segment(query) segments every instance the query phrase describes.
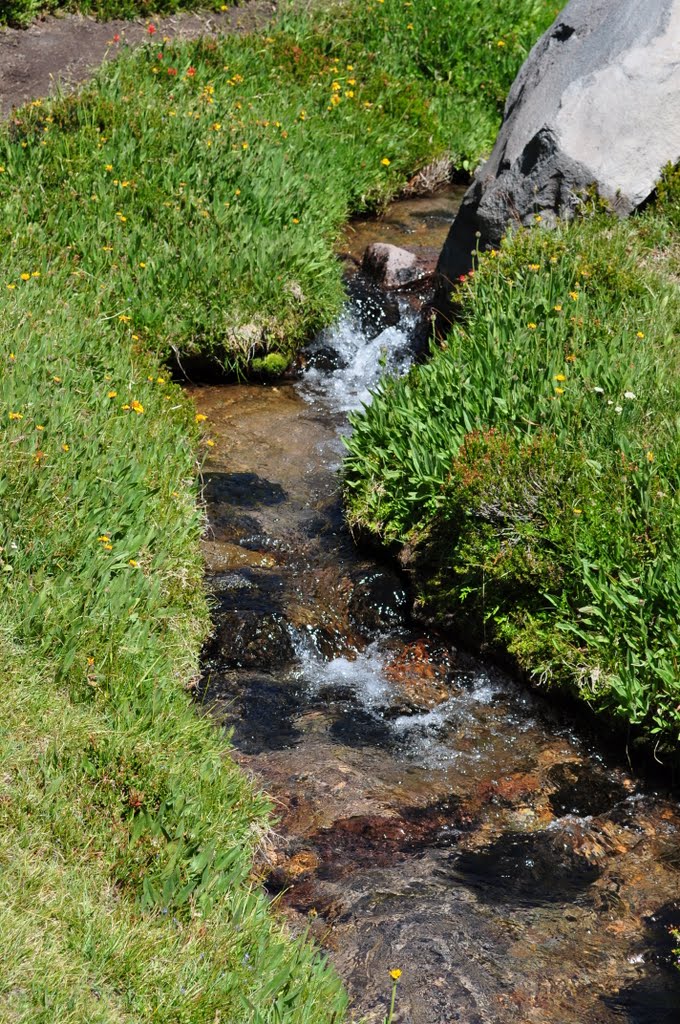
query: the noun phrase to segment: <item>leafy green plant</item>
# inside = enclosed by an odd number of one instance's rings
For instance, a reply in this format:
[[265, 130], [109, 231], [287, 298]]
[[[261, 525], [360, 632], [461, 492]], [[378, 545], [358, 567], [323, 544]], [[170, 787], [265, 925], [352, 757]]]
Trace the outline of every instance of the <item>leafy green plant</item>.
[[476, 272], [456, 287], [462, 318], [425, 366], [416, 367], [403, 381], [386, 380], [369, 408], [355, 420], [346, 466], [346, 492], [351, 521], [389, 540], [408, 542], [416, 571], [419, 600], [444, 621], [455, 620], [480, 642], [499, 644], [540, 680], [570, 686], [595, 706], [646, 729], [666, 744], [677, 740], [680, 723], [679, 683], [680, 529], [677, 333], [680, 326], [680, 303], [674, 277], [672, 234], [679, 199], [667, 174], [657, 207], [624, 224], [595, 213], [553, 232], [521, 231], [505, 241], [502, 250], [484, 255]]

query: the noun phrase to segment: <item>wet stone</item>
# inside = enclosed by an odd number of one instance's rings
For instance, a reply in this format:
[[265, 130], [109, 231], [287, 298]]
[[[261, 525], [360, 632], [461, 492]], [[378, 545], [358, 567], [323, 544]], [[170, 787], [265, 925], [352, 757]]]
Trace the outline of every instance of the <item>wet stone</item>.
[[548, 903], [575, 900], [595, 882], [601, 873], [601, 867], [573, 850], [562, 834], [552, 830], [525, 834], [506, 832], [495, 841], [482, 849], [465, 852], [452, 862], [452, 876], [472, 888], [482, 902], [536, 906]]
[[570, 815], [583, 816], [598, 816], [609, 811], [629, 795], [626, 788], [604, 772], [589, 764], [565, 763], [554, 766], [548, 774], [548, 781], [557, 787], [549, 798], [552, 809], [556, 816]]
[[293, 663], [296, 656], [287, 621], [277, 613], [263, 613], [256, 608], [240, 608], [231, 610], [220, 610], [216, 615], [216, 637], [214, 651], [225, 667], [259, 669], [270, 672], [281, 669]]
[[408, 618], [408, 598], [406, 590], [395, 575], [386, 571], [378, 570], [363, 574], [356, 579], [349, 605], [350, 618], [354, 626], [365, 635], [369, 636], [387, 629], [405, 626]]

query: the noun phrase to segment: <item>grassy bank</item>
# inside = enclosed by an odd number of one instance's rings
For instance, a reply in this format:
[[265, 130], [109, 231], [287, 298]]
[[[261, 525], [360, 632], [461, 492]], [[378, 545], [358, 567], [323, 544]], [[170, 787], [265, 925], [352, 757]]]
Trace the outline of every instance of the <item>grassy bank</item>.
[[0, 11], [0, 26], [25, 27], [40, 16], [61, 13], [78, 13], [104, 19], [141, 17], [153, 15], [167, 15], [189, 10], [213, 10], [226, 9], [220, 0], [6, 0]]
[[461, 318], [427, 365], [416, 367], [405, 380], [386, 382], [370, 408], [355, 421], [346, 468], [347, 499], [354, 524], [406, 545], [406, 559], [414, 571], [418, 599], [426, 612], [477, 642], [509, 651], [523, 668], [544, 685], [560, 684], [620, 721], [637, 725], [669, 747], [677, 746], [680, 729], [680, 549], [680, 447], [677, 414], [680, 392], [677, 340], [680, 329], [680, 174], [668, 171], [655, 206], [625, 223], [595, 212], [555, 232], [521, 232], [481, 259], [477, 272], [457, 287]]
[[[102, 283], [111, 305], [131, 318], [131, 328], [150, 347], [218, 360], [233, 373], [269, 356], [272, 368], [281, 367], [313, 328], [330, 320], [342, 301], [341, 271], [333, 248], [347, 215], [384, 204], [423, 163], [448, 151], [458, 165], [472, 165], [492, 143], [504, 95], [530, 43], [550, 17], [545, 3], [515, 0], [510, 5], [441, 3], [432, 19], [395, 0], [368, 6], [351, 4], [329, 13], [287, 19], [265, 37], [227, 38], [181, 46], [160, 42], [108, 65], [81, 95], [26, 110], [0, 140], [0, 200], [6, 208], [2, 218], [22, 237], [27, 262], [46, 267], [67, 257], [83, 288], [98, 296]], [[470, 29], [467, 35], [452, 31], [464, 8]], [[477, 48], [479, 64], [471, 64], [470, 50]]]
[[[312, 23], [301, 16], [272, 28], [270, 36], [177, 46], [156, 43], [107, 67], [80, 96], [33, 104], [0, 130], [0, 401], [2, 432], [0, 447], [0, 652], [5, 708], [0, 739], [3, 760], [0, 1019], [28, 1023], [328, 1022], [342, 1019], [346, 1000], [336, 980], [309, 948], [282, 935], [248, 880], [254, 852], [269, 824], [268, 806], [230, 762], [227, 740], [193, 710], [189, 693], [209, 621], [201, 584], [195, 471], [210, 438], [163, 367], [168, 353], [218, 358], [228, 369], [282, 365], [311, 327], [330, 318], [343, 297], [332, 244], [348, 212], [381, 203], [421, 164], [447, 150], [470, 162], [492, 141], [502, 93], [547, 13], [544, 4], [464, 5], [480, 21], [480, 73], [456, 67], [463, 51], [435, 49], [435, 26], [389, 0], [373, 9], [350, 6]], [[468, 100], [483, 127], [468, 139], [462, 112]], [[438, 17], [456, 20], [463, 4], [440, 4]], [[423, 66], [414, 49], [430, 39], [434, 50]], [[437, 68], [453, 60], [451, 80], [441, 80]], [[522, 13], [521, 32], [508, 31], [508, 19]]]

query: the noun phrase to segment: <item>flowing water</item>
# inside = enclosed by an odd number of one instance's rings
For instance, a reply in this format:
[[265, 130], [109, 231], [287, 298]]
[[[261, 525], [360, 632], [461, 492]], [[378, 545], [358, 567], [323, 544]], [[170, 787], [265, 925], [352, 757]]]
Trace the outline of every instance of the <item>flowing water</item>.
[[[673, 970], [669, 925], [680, 922], [680, 808], [611, 763], [543, 700], [492, 666], [459, 651], [448, 637], [424, 634], [409, 623], [407, 585], [391, 569], [356, 550], [343, 524], [338, 482], [347, 412], [367, 402], [384, 366], [401, 373], [412, 359], [413, 298], [385, 298], [357, 275], [348, 283], [349, 305], [337, 325], [317, 338], [307, 351], [305, 371], [296, 383], [192, 388], [199, 409], [208, 415], [216, 445], [204, 478], [209, 520], [205, 549], [214, 601], [215, 637], [206, 656], [202, 696], [219, 718], [233, 727], [236, 758], [272, 795], [279, 822], [264, 868], [267, 886], [295, 927], [309, 926], [351, 990], [357, 1020], [383, 1021], [389, 1003], [389, 968], [401, 968], [395, 1021], [411, 1024], [676, 1024], [680, 1019], [680, 973]], [[386, 219], [354, 226], [347, 242], [351, 256], [375, 239], [397, 242], [432, 257], [454, 215], [455, 193], [394, 205]]]

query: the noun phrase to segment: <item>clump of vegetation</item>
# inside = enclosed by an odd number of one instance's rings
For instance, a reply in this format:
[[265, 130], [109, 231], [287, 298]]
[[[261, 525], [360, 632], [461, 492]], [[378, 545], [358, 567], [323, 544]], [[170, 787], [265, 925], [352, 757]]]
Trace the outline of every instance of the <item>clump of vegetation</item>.
[[408, 544], [419, 600], [432, 616], [512, 653], [519, 664], [541, 682], [566, 685], [596, 707], [648, 731], [663, 744], [677, 744], [680, 728], [680, 496], [679, 374], [677, 340], [680, 329], [679, 256], [677, 226], [680, 198], [677, 172], [666, 171], [656, 207], [624, 223], [594, 212], [554, 231], [520, 231], [507, 239], [500, 251], [484, 254], [475, 273], [459, 283], [455, 297], [462, 315], [428, 365], [415, 367], [405, 379], [385, 381], [369, 409], [355, 419], [346, 466], [346, 492], [351, 522], [388, 540]]
[[[395, 0], [387, 0], [377, 13], [353, 4], [316, 17], [297, 15], [279, 23], [269, 36], [229, 37], [190, 44], [155, 43], [110, 65], [79, 95], [27, 108], [0, 137], [1, 236], [19, 236], [28, 263], [49, 265], [68, 258], [82, 288], [108, 292], [110, 302], [130, 317], [130, 330], [152, 348], [211, 357], [235, 374], [272, 352], [287, 360], [313, 329], [330, 321], [343, 302], [341, 271], [333, 249], [347, 215], [383, 205], [417, 169], [444, 152], [472, 164], [491, 143], [500, 118], [500, 101], [533, 38], [548, 19], [546, 4], [531, 0], [479, 6], [476, 40], [480, 69], [466, 73], [471, 58], [457, 45], [442, 49], [434, 40], [460, 14], [461, 0], [448, 0], [429, 21]], [[521, 30], [502, 33], [515, 16]], [[427, 61], [414, 56], [422, 45]]]
[[220, 0], [5, 0], [0, 13], [0, 26], [24, 27], [41, 15], [69, 12], [95, 16], [100, 19], [113, 18], [130, 18], [149, 15], [169, 15], [184, 10], [209, 9], [228, 9]]

